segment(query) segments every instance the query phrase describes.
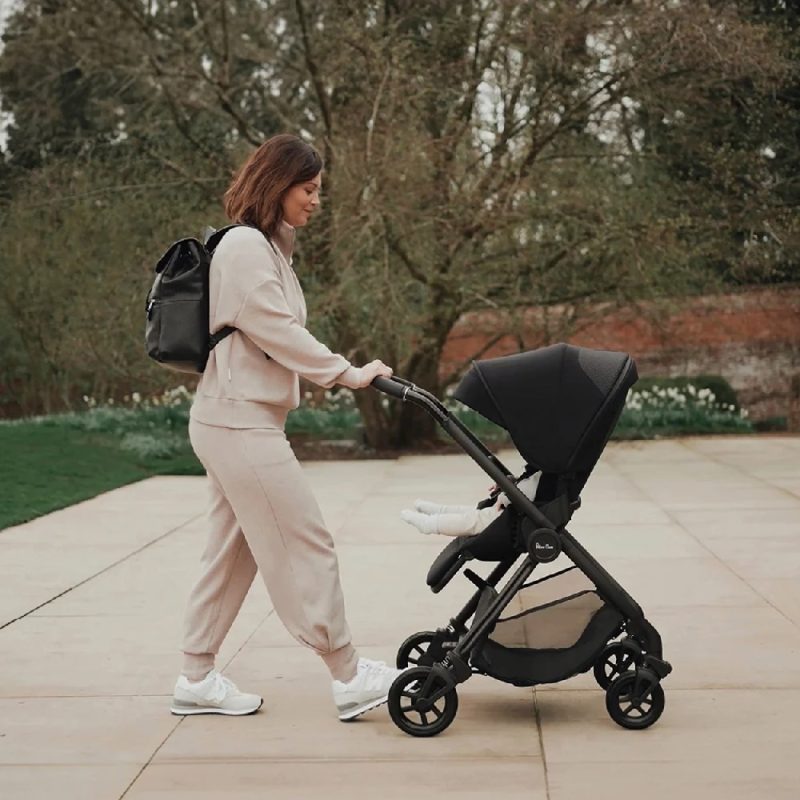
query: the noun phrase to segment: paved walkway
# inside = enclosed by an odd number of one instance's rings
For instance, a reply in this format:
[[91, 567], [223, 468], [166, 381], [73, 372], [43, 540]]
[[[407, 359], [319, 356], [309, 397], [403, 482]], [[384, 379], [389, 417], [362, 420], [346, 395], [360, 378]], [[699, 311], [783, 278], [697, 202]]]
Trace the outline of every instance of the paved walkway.
[[[113, 800], [287, 798], [471, 798], [601, 800], [635, 795], [653, 800], [798, 800], [800, 782], [800, 437], [738, 437], [611, 445], [584, 493], [584, 506], [569, 527], [635, 597], [661, 632], [674, 672], [665, 683], [667, 708], [659, 724], [644, 733], [621, 730], [606, 715], [603, 695], [588, 676], [532, 691], [477, 677], [460, 687], [460, 711], [451, 728], [434, 739], [413, 739], [394, 728], [384, 707], [347, 726], [337, 722], [323, 664], [286, 634], [272, 611], [262, 584], [255, 585], [221, 653], [228, 674], [241, 685], [267, 697], [263, 712], [248, 718], [175, 718], [166, 711], [176, 672], [183, 605], [194, 575], [204, 535], [204, 478], [157, 478], [134, 485], [0, 533], [0, 793], [3, 800]], [[422, 536], [399, 520], [399, 510], [419, 496], [468, 503], [483, 495], [490, 481], [466, 456], [412, 457], [392, 461], [307, 463], [306, 468], [339, 548], [351, 628], [363, 654], [392, 661], [399, 642], [411, 632], [446, 623], [472, 587], [460, 576], [438, 596], [427, 591], [423, 578], [442, 541]], [[514, 453], [505, 453], [509, 467], [520, 465]]]

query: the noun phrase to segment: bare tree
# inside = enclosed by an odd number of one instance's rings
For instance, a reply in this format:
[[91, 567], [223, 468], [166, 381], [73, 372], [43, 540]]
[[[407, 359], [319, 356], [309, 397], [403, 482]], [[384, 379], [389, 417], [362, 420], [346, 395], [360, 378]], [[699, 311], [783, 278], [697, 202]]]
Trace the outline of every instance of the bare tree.
[[[70, 49], [87, 74], [111, 75], [96, 107], [124, 126], [128, 143], [186, 182], [227, 177], [245, 150], [277, 130], [296, 130], [319, 146], [326, 158], [324, 214], [302, 237], [297, 268], [310, 300], [312, 328], [355, 361], [381, 357], [401, 374], [438, 394], [459, 375], [438, 373], [442, 350], [453, 325], [465, 312], [483, 309], [499, 311], [497, 337], [513, 333], [523, 348], [521, 310], [532, 305], [565, 305], [562, 321], [576, 326], [590, 300], [621, 301], [689, 290], [703, 284], [708, 253], [723, 245], [731, 258], [725, 210], [735, 197], [738, 217], [764, 210], [769, 188], [754, 150], [709, 157], [702, 196], [687, 198], [656, 144], [652, 126], [669, 126], [674, 140], [694, 136], [721, 113], [707, 101], [744, 81], [765, 97], [787, 70], [772, 28], [747, 22], [732, 4], [654, 0], [517, 3], [509, 0], [364, 0], [194, 0], [173, 5], [140, 0], [72, 0], [52, 35], [69, 37]], [[411, 406], [392, 404], [384, 408], [377, 393], [359, 392], [357, 397], [372, 444], [399, 447], [431, 438], [432, 420]], [[716, 181], [734, 168], [751, 185], [747, 198]]]

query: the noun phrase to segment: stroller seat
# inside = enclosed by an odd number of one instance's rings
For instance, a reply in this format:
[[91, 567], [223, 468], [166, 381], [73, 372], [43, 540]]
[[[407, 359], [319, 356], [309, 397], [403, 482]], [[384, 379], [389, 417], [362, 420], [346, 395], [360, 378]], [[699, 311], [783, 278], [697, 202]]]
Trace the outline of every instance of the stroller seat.
[[[465, 563], [473, 559], [498, 562], [520, 554], [524, 549], [519, 536], [520, 526], [524, 516], [512, 506], [507, 506], [482, 532], [469, 536], [457, 537], [447, 544], [434, 561], [429, 569], [426, 582], [434, 593], [440, 592], [461, 569]], [[565, 495], [561, 495], [555, 500], [545, 504], [536, 503], [540, 510], [560, 528], [568, 522], [573, 512], [580, 507], [580, 498], [570, 503]]]
[[462, 567], [468, 560], [477, 559], [483, 561], [502, 561], [517, 552], [515, 531], [516, 525], [512, 515], [520, 516], [512, 507], [507, 507], [482, 532], [470, 536], [456, 537], [441, 551], [429, 569], [427, 577], [427, 583], [434, 593], [438, 593]]

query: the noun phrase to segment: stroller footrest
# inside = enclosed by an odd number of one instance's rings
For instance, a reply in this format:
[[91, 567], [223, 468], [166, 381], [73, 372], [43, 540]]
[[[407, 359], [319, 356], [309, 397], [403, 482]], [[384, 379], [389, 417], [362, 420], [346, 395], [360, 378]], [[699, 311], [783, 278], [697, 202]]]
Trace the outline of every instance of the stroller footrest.
[[429, 569], [427, 583], [435, 593], [441, 590], [463, 566], [468, 561], [475, 559], [482, 561], [502, 561], [517, 552], [515, 533], [519, 516], [511, 506], [505, 509], [480, 533], [468, 536], [456, 537], [442, 550]]
[[427, 577], [427, 583], [435, 594], [443, 589], [468, 560], [472, 560], [473, 556], [466, 546], [468, 537], [455, 539], [447, 545], [435, 560], [429, 569]]

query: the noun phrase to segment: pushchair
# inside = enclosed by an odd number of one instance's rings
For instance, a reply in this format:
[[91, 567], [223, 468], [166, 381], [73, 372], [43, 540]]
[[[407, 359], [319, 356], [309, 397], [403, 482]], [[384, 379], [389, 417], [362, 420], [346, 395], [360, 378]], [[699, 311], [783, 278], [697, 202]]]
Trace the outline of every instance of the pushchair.
[[[615, 722], [627, 729], [644, 729], [656, 722], [664, 710], [664, 693], [660, 683], [673, 669], [662, 657], [662, 640], [637, 603], [565, 527], [581, 503], [580, 495], [622, 412], [628, 390], [638, 379], [635, 363], [627, 354], [557, 344], [545, 348], [474, 362], [455, 391], [454, 398], [506, 430], [526, 464], [526, 474], [539, 469], [542, 474], [532, 502], [517, 488], [514, 476], [484, 444], [433, 395], [401, 377], [377, 378], [372, 385], [380, 391], [428, 410], [437, 422], [496, 483], [511, 502], [482, 532], [452, 540], [431, 564], [426, 582], [434, 593], [440, 592], [469, 561], [497, 562], [485, 579], [467, 567], [463, 574], [477, 590], [445, 627], [413, 634], [398, 648], [397, 666], [404, 670], [393, 683], [388, 700], [390, 714], [397, 727], [413, 736], [434, 736], [448, 728], [458, 710], [457, 685], [479, 673], [520, 687], [556, 683], [590, 670], [605, 693], [607, 712]], [[551, 563], [563, 553], [573, 565], [538, 580], [527, 581], [538, 565]], [[513, 601], [523, 608], [519, 613], [503, 614]], [[514, 568], [502, 587], [499, 582]]]

